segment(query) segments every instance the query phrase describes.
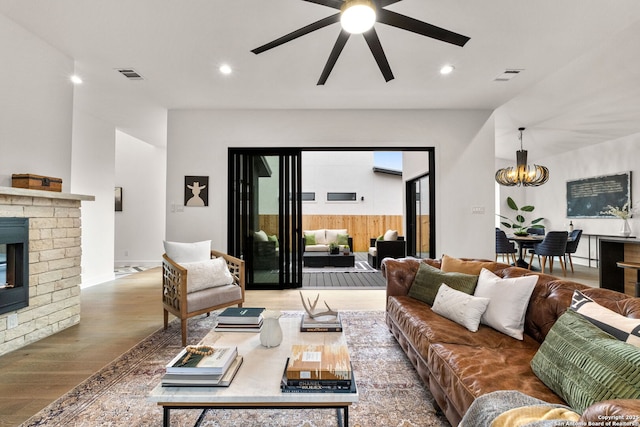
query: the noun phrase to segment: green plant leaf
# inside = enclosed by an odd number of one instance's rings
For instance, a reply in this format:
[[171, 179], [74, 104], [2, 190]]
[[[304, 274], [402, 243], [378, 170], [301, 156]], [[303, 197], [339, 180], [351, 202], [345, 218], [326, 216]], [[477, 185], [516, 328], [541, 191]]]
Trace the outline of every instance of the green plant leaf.
[[531, 212], [535, 210], [534, 206], [528, 205], [527, 206], [523, 206], [520, 210], [522, 210], [524, 212]]
[[507, 203], [509, 207], [513, 210], [517, 211], [519, 210], [517, 205], [514, 200], [510, 197], [507, 198]]
[[516, 221], [521, 224], [522, 224], [526, 221], [525, 217], [519, 214], [516, 217]]
[[512, 225], [509, 223], [505, 222], [501, 222], [501, 224], [507, 228], [512, 228]]
[[[533, 219], [532, 224], [537, 224], [545, 219], [543, 218], [538, 218], [534, 220]], [[544, 228], [544, 226], [542, 225], [540, 225], [539, 228]]]

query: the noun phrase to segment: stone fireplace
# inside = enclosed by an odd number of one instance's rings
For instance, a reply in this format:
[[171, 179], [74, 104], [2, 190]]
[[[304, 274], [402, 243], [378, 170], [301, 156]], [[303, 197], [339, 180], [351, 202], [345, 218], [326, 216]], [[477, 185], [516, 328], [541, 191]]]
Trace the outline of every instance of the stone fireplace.
[[[74, 325], [80, 322], [81, 248], [81, 202], [95, 200], [92, 196], [5, 187], [0, 187], [0, 224], [17, 223], [22, 225], [27, 224], [28, 238], [27, 243], [16, 243], [14, 236], [3, 240], [2, 233], [4, 226], [0, 226], [0, 286], [0, 308], [9, 300], [13, 301], [15, 295], [19, 294], [27, 300], [20, 303], [9, 302], [6, 310], [0, 310], [0, 355], [7, 353]], [[7, 234], [19, 233], [15, 229]], [[26, 272], [26, 279], [21, 275]]]
[[28, 306], [29, 300], [29, 281], [28, 256], [29, 222], [28, 218], [6, 218], [0, 217], [0, 314], [17, 310]]

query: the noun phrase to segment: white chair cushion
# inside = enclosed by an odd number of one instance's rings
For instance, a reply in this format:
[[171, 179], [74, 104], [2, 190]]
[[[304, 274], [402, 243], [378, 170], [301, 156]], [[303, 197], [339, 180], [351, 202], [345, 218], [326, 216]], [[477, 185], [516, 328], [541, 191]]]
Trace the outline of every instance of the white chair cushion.
[[368, 255], [369, 253], [370, 255], [375, 257], [376, 255], [377, 257], [377, 248], [375, 247], [370, 247], [368, 251]]
[[179, 242], [163, 241], [165, 252], [168, 257], [175, 262], [180, 264], [186, 262], [199, 262], [209, 260], [211, 256], [211, 240], [204, 241], [191, 243], [183, 243]]
[[394, 241], [398, 240], [398, 231], [396, 230], [387, 230], [384, 235], [383, 238], [384, 241]]
[[266, 242], [269, 240], [267, 235], [265, 231], [261, 230], [257, 231], [259, 232], [254, 232], [254, 241], [259, 242]]
[[221, 256], [220, 257], [200, 262], [184, 263], [179, 264], [187, 270], [187, 293], [197, 292], [209, 288], [218, 287], [231, 284], [233, 283], [233, 277], [228, 268], [226, 261]]
[[310, 252], [328, 252], [329, 250], [329, 246], [325, 244], [321, 244], [319, 245], [306, 245], [305, 247], [305, 251]]

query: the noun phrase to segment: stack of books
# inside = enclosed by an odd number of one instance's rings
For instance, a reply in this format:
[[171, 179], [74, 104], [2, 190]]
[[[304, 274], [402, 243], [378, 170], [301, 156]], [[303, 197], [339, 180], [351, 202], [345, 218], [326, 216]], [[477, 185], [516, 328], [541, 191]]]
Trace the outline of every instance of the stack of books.
[[318, 316], [312, 319], [306, 312], [302, 317], [300, 329], [301, 332], [342, 332], [343, 330], [340, 314], [333, 316]]
[[354, 393], [356, 389], [350, 358], [346, 345], [293, 345], [291, 355], [287, 360], [281, 383], [281, 391], [289, 393], [302, 393], [306, 392], [315, 393]]
[[218, 315], [215, 331], [226, 332], [258, 332], [261, 330], [263, 322], [263, 313], [266, 309], [264, 308], [227, 307], [223, 312]]
[[163, 387], [175, 387], [179, 386], [196, 387], [205, 387], [228, 386], [237, 372], [244, 359], [238, 354], [237, 347], [219, 347], [189, 346], [181, 351], [177, 356], [166, 365], [166, 371], [162, 378], [161, 383]]

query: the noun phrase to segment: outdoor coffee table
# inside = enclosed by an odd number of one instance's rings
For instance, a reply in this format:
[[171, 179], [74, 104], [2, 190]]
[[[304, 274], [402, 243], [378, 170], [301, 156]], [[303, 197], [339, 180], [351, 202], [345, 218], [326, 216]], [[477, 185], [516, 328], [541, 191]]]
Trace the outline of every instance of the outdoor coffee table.
[[303, 258], [304, 266], [317, 268], [326, 267], [354, 267], [355, 263], [355, 256], [352, 252], [346, 255], [342, 253], [336, 254], [331, 254], [327, 252], [304, 252]]
[[288, 393], [280, 391], [280, 385], [286, 362], [293, 344], [346, 344], [344, 335], [339, 332], [300, 332], [300, 317], [279, 319], [283, 332], [283, 341], [278, 347], [270, 348], [263, 347], [260, 343], [260, 334], [243, 332], [211, 332], [201, 341], [201, 345], [230, 346], [237, 346], [239, 355], [243, 356], [243, 363], [229, 387], [163, 387], [159, 384], [150, 393], [149, 400], [163, 407], [163, 426], [170, 426], [170, 409], [205, 409], [209, 408], [226, 409], [298, 409], [333, 408], [337, 409], [338, 425], [348, 426], [348, 409], [351, 404], [358, 401], [358, 392], [352, 393]]

